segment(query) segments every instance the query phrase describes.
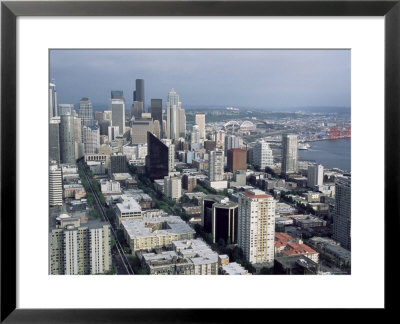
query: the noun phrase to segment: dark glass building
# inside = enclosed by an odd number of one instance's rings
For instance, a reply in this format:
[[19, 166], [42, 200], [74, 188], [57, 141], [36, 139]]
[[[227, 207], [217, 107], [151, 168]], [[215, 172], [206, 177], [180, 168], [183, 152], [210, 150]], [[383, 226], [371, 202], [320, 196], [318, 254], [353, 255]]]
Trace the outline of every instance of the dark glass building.
[[156, 179], [162, 179], [166, 176], [168, 176], [169, 170], [169, 153], [168, 146], [166, 145], [150, 132], [147, 132], [148, 155], [146, 157], [146, 173], [149, 178], [153, 180]]
[[144, 79], [136, 79], [136, 89], [134, 92], [134, 101], [138, 101], [143, 103], [143, 107], [145, 111], [145, 100], [144, 83]]
[[213, 242], [215, 243], [222, 239], [227, 243], [228, 241], [232, 244], [237, 243], [238, 231], [238, 205], [224, 196], [212, 195], [204, 197], [203, 201], [202, 222], [205, 232], [213, 234]]

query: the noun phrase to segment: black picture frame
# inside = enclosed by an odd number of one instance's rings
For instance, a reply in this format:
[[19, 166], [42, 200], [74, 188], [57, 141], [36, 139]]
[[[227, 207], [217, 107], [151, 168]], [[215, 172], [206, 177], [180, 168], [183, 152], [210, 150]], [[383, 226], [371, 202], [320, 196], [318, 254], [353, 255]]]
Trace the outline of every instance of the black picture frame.
[[[16, 309], [16, 302], [16, 188], [16, 65], [16, 19], [20, 16], [256, 16], [385, 16], [385, 168], [384, 172], [385, 192], [385, 310], [393, 309], [395, 300], [390, 298], [399, 281], [391, 260], [397, 257], [398, 251], [395, 247], [399, 232], [400, 199], [399, 191], [400, 177], [399, 172], [400, 78], [400, 0], [344, 1], [293, 1], [263, 0], [259, 1], [124, 1], [120, 2], [106, 1], [97, 2], [81, 1], [1, 1], [1, 242], [1, 322], [10, 323], [88, 323], [165, 322], [185, 323], [192, 322], [224, 322], [235, 318], [245, 310], [220, 309], [211, 313], [201, 309], [78, 309]], [[251, 318], [257, 318], [263, 310], [251, 310]]]

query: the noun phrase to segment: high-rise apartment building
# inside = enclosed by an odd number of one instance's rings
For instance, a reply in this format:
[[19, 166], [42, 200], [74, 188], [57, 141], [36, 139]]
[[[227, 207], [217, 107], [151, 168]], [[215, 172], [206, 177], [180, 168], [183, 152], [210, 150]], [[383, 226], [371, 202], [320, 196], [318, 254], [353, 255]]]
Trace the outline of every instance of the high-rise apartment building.
[[226, 132], [223, 130], [218, 130], [215, 134], [215, 139], [217, 147], [224, 148], [225, 146], [225, 142]]
[[50, 119], [49, 128], [49, 157], [50, 161], [55, 160], [58, 164], [60, 161], [60, 150], [59, 131], [60, 119], [58, 118], [52, 118]]
[[164, 194], [169, 198], [175, 201], [179, 200], [181, 198], [182, 194], [182, 181], [181, 177], [171, 176], [165, 176], [164, 179]]
[[52, 206], [62, 206], [63, 202], [63, 193], [62, 174], [62, 170], [58, 165], [56, 161], [51, 161], [49, 171], [49, 205]]
[[195, 123], [199, 126], [200, 134], [200, 138], [205, 139], [206, 135], [205, 130], [205, 114], [203, 113], [196, 113], [195, 116]]
[[253, 165], [257, 167], [261, 170], [263, 170], [267, 167], [272, 167], [273, 165], [273, 154], [272, 150], [267, 142], [263, 140], [259, 140], [256, 144], [253, 149]]
[[50, 83], [49, 86], [49, 118], [55, 117], [59, 116], [58, 111], [57, 94], [56, 87], [55, 83]]
[[79, 103], [78, 116], [81, 120], [82, 124], [82, 126], [92, 126], [93, 124], [93, 107], [91, 101], [87, 98], [85, 97], [81, 99]]
[[93, 154], [98, 153], [98, 149], [100, 145], [100, 132], [99, 127], [95, 126], [83, 126], [82, 131], [83, 129], [83, 136], [84, 150], [85, 154]]
[[253, 264], [259, 264], [265, 266], [272, 266], [274, 261], [274, 246], [275, 224], [275, 210], [276, 202], [272, 196], [268, 195], [263, 191], [256, 189], [250, 189], [241, 194], [239, 198], [238, 227], [238, 245], [243, 251], [245, 259]]
[[66, 214], [62, 214], [57, 218], [55, 227], [51, 229], [50, 236], [50, 258], [49, 271], [51, 275], [77, 275], [100, 274], [105, 273], [111, 270], [112, 263], [111, 256], [111, 237], [109, 225], [105, 223], [96, 221], [90, 221], [82, 225], [79, 218], [73, 218]]
[[151, 116], [154, 122], [157, 120], [159, 123], [161, 138], [163, 135], [163, 133], [164, 131], [162, 127], [163, 127], [163, 114], [162, 103], [162, 99], [151, 99], [151, 109], [150, 107]]
[[339, 242], [343, 248], [347, 249], [351, 251], [351, 180], [350, 176], [345, 176], [343, 177], [338, 177], [335, 181], [335, 203], [332, 220], [333, 220], [333, 239]]
[[286, 174], [295, 173], [298, 171], [298, 136], [294, 134], [282, 134], [282, 165], [281, 170], [282, 174]]
[[125, 101], [122, 99], [111, 99], [110, 106], [110, 108], [112, 112], [112, 126], [118, 126], [119, 128], [119, 134], [123, 135], [125, 132]]
[[224, 177], [224, 152], [221, 150], [210, 151], [209, 164], [209, 180], [210, 182], [217, 181], [222, 181]]
[[227, 166], [230, 172], [235, 172], [239, 170], [246, 170], [247, 168], [247, 151], [243, 149], [237, 148], [232, 148], [234, 149], [229, 149], [227, 153]]
[[60, 127], [59, 131], [60, 143], [60, 159], [61, 163], [66, 164], [75, 164], [75, 147], [74, 124], [74, 117], [71, 115], [62, 115], [60, 118]]
[[321, 164], [318, 164], [314, 165], [308, 166], [307, 177], [307, 186], [311, 188], [312, 188], [317, 185], [322, 187], [323, 183], [324, 172], [324, 168]]

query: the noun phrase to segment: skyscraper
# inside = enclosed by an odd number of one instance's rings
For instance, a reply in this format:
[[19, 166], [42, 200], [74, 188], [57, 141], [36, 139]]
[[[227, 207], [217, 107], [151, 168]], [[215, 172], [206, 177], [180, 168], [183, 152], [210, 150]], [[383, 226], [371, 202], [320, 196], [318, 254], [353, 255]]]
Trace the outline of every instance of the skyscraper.
[[72, 104], [59, 104], [58, 107], [60, 117], [62, 115], [69, 114], [73, 115], [74, 107], [74, 105]]
[[238, 245], [243, 251], [245, 259], [253, 264], [259, 264], [263, 266], [273, 266], [274, 258], [275, 212], [275, 207], [276, 203], [272, 196], [268, 195], [263, 191], [256, 189], [250, 189], [239, 195], [238, 231]]
[[100, 145], [100, 131], [98, 126], [83, 126], [83, 139], [85, 154], [94, 154], [98, 152], [98, 149]]
[[167, 138], [172, 139], [176, 139], [180, 137], [185, 137], [186, 131], [186, 117], [184, 109], [182, 109], [181, 104], [179, 100], [179, 96], [173, 88], [168, 94], [167, 101]]
[[224, 145], [225, 149], [224, 152], [226, 156], [228, 150], [234, 148], [241, 148], [242, 144], [243, 146], [243, 141], [241, 137], [234, 135], [227, 135], [225, 136]]
[[151, 99], [151, 109], [150, 107], [151, 116], [153, 120], [154, 121], [158, 120], [160, 125], [160, 128], [161, 136], [163, 136], [163, 114], [162, 103], [162, 99]]
[[209, 180], [210, 182], [217, 181], [222, 181], [224, 177], [224, 152], [221, 150], [210, 151], [209, 166]]
[[227, 159], [227, 166], [229, 170], [229, 171], [234, 173], [239, 170], [246, 170], [247, 168], [247, 151], [243, 149], [235, 148], [234, 149], [230, 149], [228, 150]]
[[136, 79], [136, 89], [134, 93], [134, 101], [137, 101], [142, 102], [143, 112], [144, 112], [146, 108], [145, 103], [145, 94], [144, 83], [144, 79]]
[[195, 122], [199, 127], [200, 133], [200, 137], [203, 139], [205, 139], [205, 114], [203, 113], [196, 113], [195, 116]]
[[119, 132], [119, 127], [117, 126], [110, 126], [108, 127], [108, 131], [107, 133], [109, 142], [113, 141], [114, 140], [120, 135]]
[[272, 167], [273, 165], [273, 155], [272, 150], [269, 146], [268, 142], [267, 142], [263, 140], [258, 140], [253, 150], [253, 164], [261, 170], [265, 170], [266, 167]]
[[111, 93], [111, 99], [117, 99], [124, 100], [123, 93], [123, 91], [121, 90], [112, 90]]
[[298, 136], [294, 134], [282, 134], [282, 165], [281, 170], [282, 174], [296, 173], [298, 170]]
[[109, 225], [102, 222], [94, 221], [90, 221], [82, 225], [79, 218], [74, 218], [66, 214], [63, 214], [56, 218], [56, 226], [51, 229], [50, 236], [50, 267], [49, 271], [51, 275], [79, 275], [98, 274], [105, 273], [111, 270], [111, 238]]
[[82, 126], [92, 126], [93, 124], [93, 107], [91, 102], [87, 97], [86, 99], [85, 97], [80, 100], [78, 114], [79, 118], [81, 118]]
[[335, 204], [333, 214], [333, 239], [337, 241], [346, 249], [351, 250], [351, 180], [350, 176], [345, 176], [343, 177], [338, 177], [335, 181]]
[[142, 114], [144, 111], [143, 102], [138, 101], [134, 101], [131, 107], [131, 111], [130, 115], [132, 119], [132, 117], [138, 118], [141, 118]]
[[110, 103], [112, 114], [112, 126], [118, 126], [119, 128], [119, 132], [122, 136], [125, 132], [125, 101], [122, 99], [111, 99], [111, 103]]
[[137, 118], [133, 120], [131, 126], [131, 130], [132, 144], [140, 144], [147, 143], [147, 132], [149, 132], [153, 133], [153, 122], [152, 118], [146, 118], [142, 117], [144, 118]]
[[59, 131], [60, 119], [58, 118], [52, 118], [50, 119], [49, 130], [49, 157], [50, 161], [55, 160], [58, 164], [60, 161], [60, 150]]
[[63, 202], [63, 198], [62, 177], [62, 170], [58, 165], [56, 161], [51, 161], [49, 171], [49, 205], [52, 206], [62, 206]]
[[311, 188], [312, 188], [317, 185], [323, 185], [324, 169], [325, 168], [321, 165], [319, 164], [317, 165], [318, 164], [314, 165], [308, 166], [307, 179], [307, 186]]
[[182, 181], [181, 177], [171, 176], [165, 176], [164, 179], [164, 194], [169, 198], [176, 201], [182, 196]]
[[71, 115], [62, 115], [60, 121], [61, 119], [60, 126], [60, 134], [59, 132], [60, 140], [60, 159], [61, 163], [68, 164], [75, 164], [75, 147], [74, 124], [74, 117]]
[[196, 124], [192, 126], [191, 139], [191, 143], [190, 141], [191, 146], [191, 150], [194, 150], [199, 149], [201, 144], [200, 139], [200, 129], [198, 125]]
[[59, 116], [58, 111], [57, 94], [56, 87], [55, 83], [50, 83], [49, 86], [49, 118]]
[[169, 147], [160, 140], [150, 132], [147, 132], [148, 154], [146, 157], [146, 173], [149, 178], [154, 179], [162, 179], [169, 174]]

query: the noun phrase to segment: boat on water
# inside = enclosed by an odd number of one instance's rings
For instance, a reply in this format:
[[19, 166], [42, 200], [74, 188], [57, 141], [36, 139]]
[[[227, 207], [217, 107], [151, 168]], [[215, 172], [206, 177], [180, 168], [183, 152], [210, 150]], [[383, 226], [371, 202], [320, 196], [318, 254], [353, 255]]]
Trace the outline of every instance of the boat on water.
[[299, 143], [298, 145], [298, 149], [301, 150], [308, 150], [310, 147], [311, 146], [307, 143]]

